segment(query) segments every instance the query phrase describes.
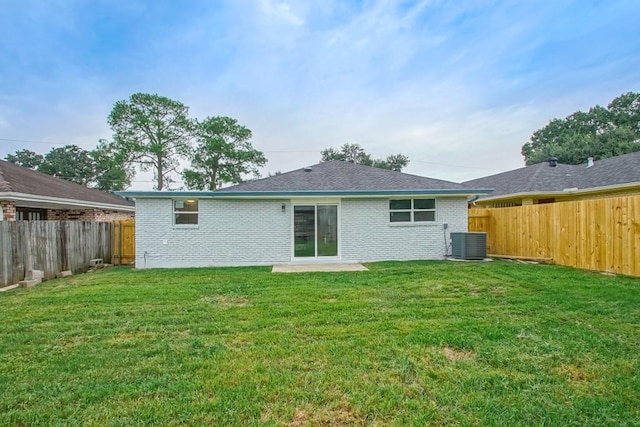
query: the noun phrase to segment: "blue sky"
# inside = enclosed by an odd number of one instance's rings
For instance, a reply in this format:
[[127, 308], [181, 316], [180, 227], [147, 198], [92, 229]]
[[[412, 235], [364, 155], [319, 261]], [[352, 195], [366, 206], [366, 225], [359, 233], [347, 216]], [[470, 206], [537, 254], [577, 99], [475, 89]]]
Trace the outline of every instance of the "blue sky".
[[[623, 92], [640, 91], [640, 1], [479, 1], [342, 1], [322, 0], [300, 1], [266, 0], [204, 1], [0, 0], [0, 157], [24, 148], [43, 153], [56, 146], [74, 143], [90, 150], [99, 139], [112, 137], [106, 119], [114, 103], [136, 92], [158, 93], [189, 105], [192, 117], [224, 115], [233, 117], [253, 131], [253, 146], [265, 152], [269, 162], [263, 173], [296, 169], [319, 161], [321, 148], [356, 142], [378, 157], [400, 152], [412, 159], [406, 172], [458, 182], [523, 166], [520, 148], [533, 132], [551, 120], [597, 104], [604, 105]], [[151, 176], [138, 174], [132, 189], [151, 188]]]

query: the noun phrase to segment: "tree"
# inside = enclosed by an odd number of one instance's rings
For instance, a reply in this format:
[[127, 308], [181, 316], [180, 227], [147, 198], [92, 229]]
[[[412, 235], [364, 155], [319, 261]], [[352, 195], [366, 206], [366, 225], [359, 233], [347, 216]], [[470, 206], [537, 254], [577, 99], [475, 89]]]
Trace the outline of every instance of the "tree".
[[43, 163], [38, 167], [38, 171], [53, 176], [59, 177], [86, 186], [92, 181], [94, 174], [93, 160], [89, 151], [83, 149], [75, 145], [65, 145], [67, 146], [53, 148], [45, 155]]
[[527, 165], [538, 163], [545, 161], [550, 157], [556, 157], [560, 163], [575, 164], [585, 163], [588, 157], [600, 159], [616, 156], [640, 150], [640, 93], [627, 92], [614, 99], [606, 108], [596, 105], [587, 112], [578, 111], [562, 119], [553, 119], [544, 127], [534, 132], [529, 141], [522, 146], [522, 152]]
[[28, 168], [32, 169], [37, 170], [44, 161], [44, 156], [42, 155], [26, 149], [15, 151], [15, 154], [8, 154], [5, 158], [6, 161]]
[[89, 151], [83, 149], [75, 145], [68, 145], [61, 147], [53, 148], [47, 153], [43, 155], [27, 150], [19, 150], [15, 154], [6, 156], [7, 161], [36, 170], [42, 173], [68, 180], [86, 186], [109, 192], [121, 190], [128, 186], [133, 175], [133, 171], [125, 166], [119, 153], [115, 151], [113, 145], [104, 140], [100, 140], [96, 149]]
[[[410, 161], [408, 157], [402, 154], [396, 154], [394, 155], [389, 155], [384, 161], [378, 160], [374, 161], [374, 166], [380, 168], [393, 170], [399, 172], [408, 165]], [[379, 165], [376, 165], [376, 162], [383, 162]]]
[[362, 147], [358, 144], [351, 144], [347, 143], [342, 145], [339, 150], [333, 148], [329, 148], [321, 151], [322, 159], [323, 162], [333, 160], [343, 161], [371, 166], [373, 162], [370, 155], [366, 153]]
[[171, 173], [176, 172], [180, 158], [185, 158], [189, 155], [192, 124], [188, 117], [188, 107], [177, 101], [155, 94], [135, 93], [127, 100], [123, 100], [116, 102], [108, 118], [108, 122], [114, 132], [113, 141], [113, 149], [120, 153], [126, 165], [139, 165], [142, 171], [153, 169], [156, 182], [156, 190], [162, 190], [172, 182]]
[[632, 131], [640, 133], [640, 93], [627, 92], [614, 99], [607, 107], [607, 108], [615, 118], [617, 126], [628, 126]]
[[258, 168], [265, 165], [267, 160], [262, 152], [255, 149], [249, 141], [252, 135], [250, 130], [239, 124], [235, 119], [228, 117], [209, 117], [201, 122], [196, 122], [194, 133], [198, 145], [191, 155], [191, 169], [185, 169], [182, 175], [187, 187], [191, 189], [212, 191], [226, 183], [241, 183], [245, 175], [259, 176]]
[[321, 161], [324, 162], [332, 160], [346, 161], [348, 162], [397, 171], [399, 172], [408, 165], [410, 161], [408, 157], [402, 154], [389, 155], [386, 159], [373, 159], [370, 154], [366, 153], [362, 147], [358, 144], [351, 144], [347, 143], [341, 146], [339, 150], [332, 148], [328, 148], [321, 151]]
[[98, 189], [110, 192], [122, 190], [129, 186], [134, 173], [133, 169], [126, 165], [122, 153], [118, 152], [113, 144], [105, 140], [100, 140], [96, 149], [92, 150], [90, 154], [94, 164], [93, 186]]

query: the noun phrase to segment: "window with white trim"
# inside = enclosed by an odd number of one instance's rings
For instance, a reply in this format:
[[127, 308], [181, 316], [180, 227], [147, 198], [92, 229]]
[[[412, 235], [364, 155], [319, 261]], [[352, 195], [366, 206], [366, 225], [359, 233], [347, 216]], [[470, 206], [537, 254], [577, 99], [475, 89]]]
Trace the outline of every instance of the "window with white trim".
[[174, 216], [174, 225], [198, 225], [198, 200], [173, 200]]
[[430, 199], [401, 199], [389, 200], [390, 222], [394, 223], [399, 222], [434, 222], [436, 219], [436, 200], [432, 198]]

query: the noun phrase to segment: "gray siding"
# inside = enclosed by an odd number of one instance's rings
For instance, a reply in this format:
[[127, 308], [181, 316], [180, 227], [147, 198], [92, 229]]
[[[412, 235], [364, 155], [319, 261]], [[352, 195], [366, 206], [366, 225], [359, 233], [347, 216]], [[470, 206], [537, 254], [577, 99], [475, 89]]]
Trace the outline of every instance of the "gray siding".
[[136, 204], [136, 268], [224, 266], [267, 265], [291, 261], [291, 246], [290, 205], [287, 201], [286, 213], [281, 212], [282, 200], [221, 200], [199, 199], [199, 223], [197, 227], [174, 226], [172, 199], [137, 199]]

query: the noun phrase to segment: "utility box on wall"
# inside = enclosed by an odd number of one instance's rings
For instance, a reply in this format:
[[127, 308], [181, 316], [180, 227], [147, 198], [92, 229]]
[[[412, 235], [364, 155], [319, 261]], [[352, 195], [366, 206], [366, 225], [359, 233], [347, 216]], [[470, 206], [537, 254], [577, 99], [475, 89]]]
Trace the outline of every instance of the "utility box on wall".
[[474, 260], [486, 258], [486, 233], [482, 232], [450, 232], [452, 252], [452, 257], [458, 259], [463, 259]]

